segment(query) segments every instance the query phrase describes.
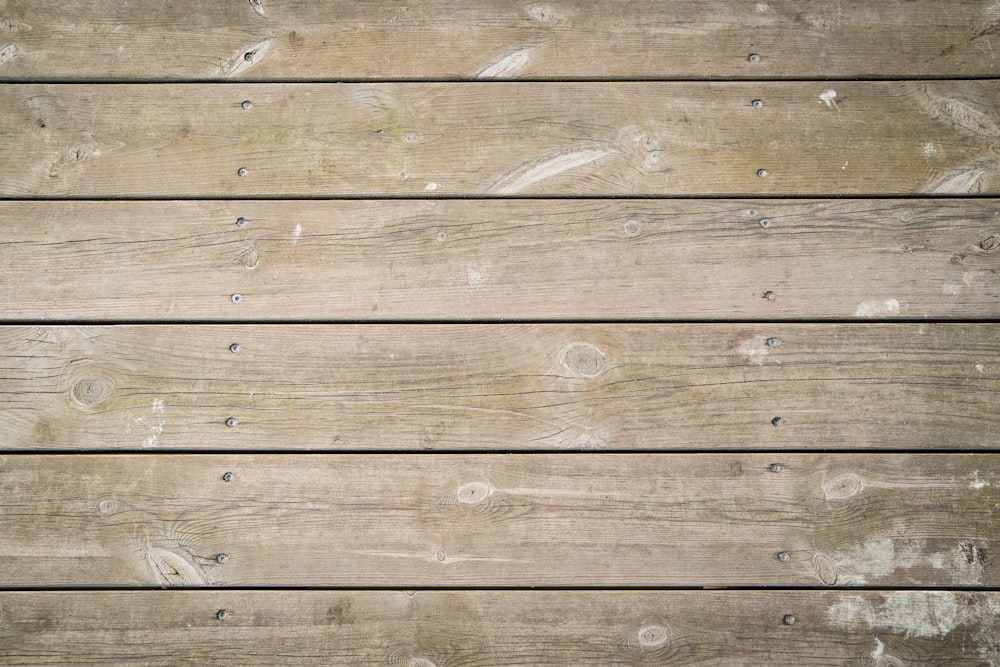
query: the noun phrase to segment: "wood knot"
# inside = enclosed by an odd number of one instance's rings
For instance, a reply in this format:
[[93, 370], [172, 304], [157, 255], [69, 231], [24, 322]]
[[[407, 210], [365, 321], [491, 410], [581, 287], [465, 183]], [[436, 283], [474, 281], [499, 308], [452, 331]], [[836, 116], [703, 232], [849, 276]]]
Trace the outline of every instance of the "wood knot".
[[17, 55], [18, 49], [17, 45], [13, 43], [10, 43], [0, 47], [0, 65], [7, 63]]
[[812, 561], [814, 571], [818, 579], [826, 586], [834, 586], [837, 582], [839, 575], [837, 568], [833, 560], [825, 554], [816, 554]]
[[406, 663], [406, 667], [437, 667], [435, 663], [427, 659], [423, 658], [412, 658]]
[[604, 369], [606, 360], [604, 354], [594, 346], [584, 343], [578, 343], [570, 346], [564, 350], [561, 356], [561, 365], [569, 372], [574, 375], [584, 377], [597, 377]]
[[862, 478], [858, 475], [854, 473], [845, 473], [826, 481], [823, 485], [823, 490], [827, 499], [834, 499], [836, 500], [845, 499], [855, 495], [861, 491], [864, 484]]
[[117, 502], [113, 499], [105, 499], [100, 502], [98, 506], [98, 510], [101, 515], [106, 516], [114, 514], [117, 510]]
[[624, 234], [628, 237], [634, 237], [639, 235], [641, 231], [641, 224], [639, 220], [635, 219], [630, 219], [624, 224], [623, 228]]
[[256, 268], [259, 262], [259, 254], [254, 246], [251, 246], [241, 253], [239, 257], [239, 262], [248, 269], [252, 269]]
[[530, 18], [536, 22], [545, 24], [558, 22], [559, 17], [551, 7], [541, 4], [533, 4], [527, 8], [527, 13]]
[[661, 649], [669, 643], [671, 639], [671, 632], [669, 628], [663, 625], [655, 624], [642, 627], [638, 632], [637, 637], [639, 645], [646, 650], [654, 650]]
[[978, 247], [987, 253], [993, 252], [1000, 248], [1000, 234], [995, 233], [979, 242]]
[[110, 382], [101, 376], [95, 375], [88, 375], [83, 378], [74, 384], [70, 391], [70, 395], [75, 402], [84, 407], [94, 407], [102, 403], [108, 399], [112, 392], [112, 386]]
[[459, 487], [457, 493], [457, 498], [460, 503], [470, 505], [480, 503], [492, 495], [493, 489], [489, 483], [476, 481], [464, 484]]

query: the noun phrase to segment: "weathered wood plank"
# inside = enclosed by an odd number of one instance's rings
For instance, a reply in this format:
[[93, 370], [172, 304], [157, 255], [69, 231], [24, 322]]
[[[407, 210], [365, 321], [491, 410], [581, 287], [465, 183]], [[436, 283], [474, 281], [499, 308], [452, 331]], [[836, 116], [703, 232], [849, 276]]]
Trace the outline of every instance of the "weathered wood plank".
[[[1000, 317], [1000, 201], [994, 199], [908, 200], [687, 200], [183, 201], [125, 202], [65, 201], [11, 201], [0, 207], [1, 319], [271, 320], [514, 319], [768, 319], [878, 317]], [[235, 292], [244, 297], [237, 306], [230, 299]]]
[[591, 449], [628, 450], [747, 448], [996, 448], [1000, 422], [996, 406], [1000, 383], [1000, 325], [861, 325], [578, 325], [392, 325], [7, 327], [0, 330], [0, 448], [11, 450], [383, 450], [538, 450]]
[[[891, 667], [910, 664], [960, 666], [1000, 665], [999, 593], [937, 591], [855, 592], [808, 591], [594, 592], [429, 592], [296, 591], [292, 596], [286, 592], [188, 591], [132, 592], [80, 592], [0, 593], [0, 665], [140, 663], [144, 665], [397, 665], [411, 667], [507, 665], [590, 665], [603, 667], [657, 664], [684, 665], [873, 665]], [[217, 619], [219, 609], [226, 609], [225, 620]]]
[[537, 2], [437, 0], [377, 5], [359, 0], [339, 2], [334, 6], [302, 0], [260, 0], [207, 3], [189, 0], [149, 5], [104, 0], [41, 6], [34, 0], [6, 0], [0, 8], [0, 76], [7, 80], [38, 78], [194, 79], [493, 78], [833, 77], [980, 76], [993, 75], [1000, 11], [992, 0], [949, 2], [938, 0], [844, 0], [815, 7], [790, 0], [759, 2], [684, 0], [667, 3], [622, 0]]
[[665, 195], [823, 195], [1000, 193], [1000, 168], [993, 148], [1000, 133], [1000, 80], [987, 81], [731, 83], [577, 83], [130, 85], [8, 85], [0, 88], [0, 137], [4, 138], [6, 159], [0, 162], [0, 196], [258, 196]]
[[114, 585], [145, 586], [270, 586], [275, 585], [370, 586], [732, 586], [997, 586], [1000, 566], [992, 556], [1000, 531], [995, 515], [1000, 499], [1000, 455], [766, 455], [562, 454], [525, 455], [9, 455], [0, 457], [0, 509], [4, 538], [0, 546], [0, 583], [3, 587]]

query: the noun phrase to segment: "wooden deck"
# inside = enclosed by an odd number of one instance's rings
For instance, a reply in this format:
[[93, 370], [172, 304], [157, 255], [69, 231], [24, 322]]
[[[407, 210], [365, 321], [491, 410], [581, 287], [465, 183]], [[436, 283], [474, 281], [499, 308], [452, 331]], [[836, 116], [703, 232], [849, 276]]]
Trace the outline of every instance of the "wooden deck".
[[547, 2], [226, 0], [153, 3], [0, 1], [0, 565], [0, 665], [392, 665], [403, 667], [717, 665], [1000, 666], [1000, 71], [1000, 4], [994, 0]]

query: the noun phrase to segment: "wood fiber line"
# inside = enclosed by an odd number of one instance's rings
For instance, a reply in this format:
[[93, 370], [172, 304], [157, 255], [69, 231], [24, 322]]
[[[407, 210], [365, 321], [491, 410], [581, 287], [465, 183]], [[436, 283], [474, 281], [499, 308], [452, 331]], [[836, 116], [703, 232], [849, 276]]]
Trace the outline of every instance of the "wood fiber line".
[[993, 199], [896, 199], [888, 200], [691, 200], [179, 201], [129, 202], [61, 201], [12, 201], [0, 205], [0, 263], [5, 277], [0, 283], [0, 318], [20, 320], [305, 320], [622, 319], [975, 318], [1000, 318], [1000, 203]]
[[480, 667], [497, 664], [530, 667], [570, 664], [601, 667], [659, 664], [749, 666], [870, 664], [893, 667], [909, 664], [963, 666], [994, 664], [1000, 659], [997, 646], [999, 593], [963, 592], [704, 591], [700, 592], [416, 592], [216, 591], [0, 593], [0, 640], [3, 644], [2, 665], [105, 664], [122, 661], [161, 667], [194, 661], [201, 665], [332, 666]]
[[828, 449], [991, 449], [997, 446], [1000, 355], [1000, 326], [932, 324], [864, 325], [578, 325], [366, 325], [5, 327], [0, 330], [0, 448], [10, 450], [327, 450], [368, 451], [487, 450]]
[[710, 195], [714, 196], [793, 195], [995, 194], [1000, 192], [1000, 174], [995, 147], [1000, 131], [1000, 80], [979, 81], [735, 83], [490, 83], [158, 85], [85, 85], [25, 84], [0, 86], [0, 136], [6, 136], [6, 159], [0, 163], [0, 197], [183, 197], [341, 196]]
[[345, 586], [353, 588], [427, 586], [595, 586], [873, 586], [968, 587], [997, 586], [1000, 574], [994, 552], [1000, 533], [995, 516], [1000, 497], [1000, 455], [806, 455], [796, 454], [640, 455], [566, 454], [451, 455], [9, 455], [0, 457], [0, 510], [5, 538], [0, 545], [0, 586]]
[[806, 3], [784, 0], [761, 2], [684, 0], [665, 3], [622, 0], [527, 1], [493, 0], [471, 3], [460, 0], [426, 0], [378, 5], [359, 0], [331, 4], [297, 0], [238, 0], [208, 3], [192, 0], [137, 4], [104, 0], [43, 6], [33, 0], [5, 0], [0, 17], [0, 78], [24, 81], [40, 77], [66, 79], [194, 79], [223, 80], [431, 78], [457, 79], [550, 78], [597, 78], [630, 79], [685, 77], [702, 78], [984, 76], [996, 75], [1000, 10], [992, 0], [951, 3], [934, 0], [842, 0], [835, 3]]

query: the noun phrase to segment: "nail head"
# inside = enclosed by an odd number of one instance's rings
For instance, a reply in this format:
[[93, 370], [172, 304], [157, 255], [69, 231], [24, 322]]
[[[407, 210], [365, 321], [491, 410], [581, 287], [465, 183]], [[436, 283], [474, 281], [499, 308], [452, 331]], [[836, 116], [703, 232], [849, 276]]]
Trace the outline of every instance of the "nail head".
[[760, 59], [760, 58], [759, 54], [753, 53], [752, 53], [748, 55], [748, 61], [752, 63], [757, 63]]
[[751, 104], [755, 109], [759, 109], [763, 107], [763, 101], [759, 99], [754, 99], [751, 103]]
[[235, 224], [239, 227], [244, 227], [247, 221], [244, 217], [238, 217]]
[[243, 299], [242, 295], [238, 293], [234, 293], [233, 295], [232, 293], [231, 299], [233, 303], [240, 303]]
[[225, 423], [227, 427], [234, 427], [237, 423], [235, 418], [231, 417], [230, 417], [226, 419]]
[[224, 609], [220, 609], [217, 613], [216, 616], [218, 620], [226, 620], [228, 616], [228, 612]]
[[783, 471], [783, 465], [776, 463], [774, 463], [769, 466], [769, 470], [773, 473], [779, 473]]
[[233, 473], [231, 472], [226, 472], [222, 477], [223, 481], [227, 482], [231, 482], [233, 478]]
[[762, 298], [766, 300], [773, 300], [775, 296], [773, 291], [768, 290], [763, 293], [763, 297]]
[[238, 169], [237, 174], [239, 177], [243, 177], [247, 175], [248, 174], [248, 170], [246, 168], [242, 167]]
[[244, 54], [244, 60], [248, 62], [253, 60], [254, 54], [253, 50]]
[[756, 173], [758, 177], [763, 178], [765, 178], [768, 174], [768, 172], [764, 169], [758, 169]]
[[229, 346], [229, 350], [233, 353], [237, 353], [239, 351], [240, 347], [238, 343], [234, 343]]
[[775, 337], [771, 337], [766, 340], [766, 345], [769, 347], [775, 347], [780, 346], [781, 342], [779, 338]]
[[777, 554], [777, 557], [779, 561], [785, 562], [789, 560], [790, 559], [790, 555], [786, 552], [782, 551]]
[[241, 104], [241, 106], [244, 110], [248, 110], [252, 107], [252, 103], [248, 100], [244, 100]]
[[772, 222], [773, 221], [769, 218], [762, 218], [759, 222], [760, 226], [764, 228], [767, 228], [771, 226]]
[[220, 564], [224, 563], [228, 560], [228, 556], [224, 553], [220, 553], [215, 557], [215, 561]]
[[775, 416], [771, 421], [772, 426], [776, 427], [780, 426], [782, 422], [782, 418]]
[[791, 625], [795, 624], [797, 620], [795, 616], [790, 614], [786, 614], [783, 618], [783, 623], [786, 625]]

